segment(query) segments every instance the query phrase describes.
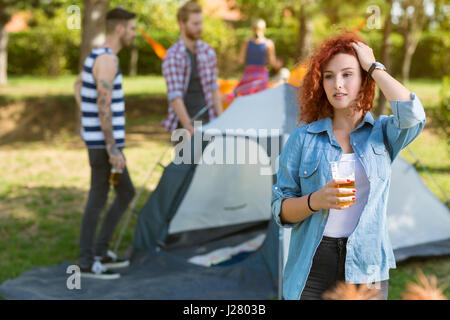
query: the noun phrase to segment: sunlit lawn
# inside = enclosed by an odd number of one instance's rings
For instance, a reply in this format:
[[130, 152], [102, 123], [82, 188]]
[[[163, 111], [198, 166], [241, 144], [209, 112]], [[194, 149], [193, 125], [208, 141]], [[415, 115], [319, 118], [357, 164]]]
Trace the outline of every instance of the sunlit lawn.
[[[73, 95], [73, 86], [76, 76], [72, 75], [65, 76], [38, 78], [30, 76], [13, 77], [9, 77], [7, 86], [0, 86], [0, 95], [8, 98], [19, 99], [30, 97], [57, 96], [66, 95]], [[142, 76], [130, 77], [124, 76], [123, 88], [126, 95], [139, 95], [160, 94], [164, 94], [166, 89], [164, 79], [160, 76]]]
[[[90, 175], [86, 149], [78, 136], [69, 134], [63, 137], [55, 136], [47, 141], [21, 142], [0, 146], [0, 230], [0, 282], [16, 277], [32, 267], [56, 264], [66, 261], [77, 261], [80, 225], [89, 187]], [[136, 208], [141, 208], [156, 185], [162, 173], [162, 168], [158, 166], [150, 180], [144, 185], [150, 170], [167, 147], [169, 136], [160, 128], [159, 121], [165, 116], [161, 114], [146, 118], [129, 119], [127, 136], [128, 146], [125, 152], [131, 177], [138, 192], [143, 188], [144, 192], [138, 202]], [[450, 193], [450, 161], [448, 141], [436, 131], [427, 128], [411, 145], [410, 149], [431, 172], [432, 176], [443, 189], [446, 194]], [[449, 284], [450, 266], [450, 257], [442, 257], [408, 262], [398, 265], [398, 269], [391, 271], [389, 299], [400, 299], [407, 283], [414, 279], [416, 268], [420, 268], [427, 274], [437, 275], [440, 285]], [[0, 94], [6, 94], [13, 99], [22, 99], [33, 96], [58, 95], [71, 95], [74, 76], [68, 76], [51, 79], [38, 79], [30, 77], [12, 78], [7, 87], [0, 88]], [[126, 78], [124, 82], [125, 93], [138, 96], [151, 94], [164, 95], [165, 85], [162, 77], [150, 76], [134, 78]], [[435, 107], [439, 93], [439, 82], [421, 81], [412, 81], [410, 85], [426, 106]], [[137, 215], [133, 215], [120, 247], [120, 252], [124, 252], [131, 244]], [[432, 181], [426, 172], [422, 170], [418, 172], [436, 196], [444, 200], [443, 193]], [[412, 163], [416, 160], [405, 150], [400, 154]], [[115, 233], [114, 244], [123, 224], [124, 218]], [[166, 164], [170, 161], [170, 153], [163, 159]], [[450, 288], [446, 288], [446, 295], [450, 297]]]

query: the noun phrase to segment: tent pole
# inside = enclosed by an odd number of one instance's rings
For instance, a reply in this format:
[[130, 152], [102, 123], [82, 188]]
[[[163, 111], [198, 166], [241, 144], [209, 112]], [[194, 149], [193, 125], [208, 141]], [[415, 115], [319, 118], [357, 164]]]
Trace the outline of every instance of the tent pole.
[[172, 146], [168, 145], [149, 173], [138, 193], [136, 197], [134, 198], [132, 203], [128, 210], [125, 222], [123, 225], [119, 235], [118, 239], [115, 244], [114, 248], [114, 252], [116, 253], [122, 240], [122, 238], [127, 227], [129, 223], [131, 216], [134, 211], [137, 201], [140, 197], [145, 187], [145, 186], [150, 179], [157, 165], [162, 165], [161, 162], [163, 158], [167, 152]]
[[278, 243], [279, 249], [278, 274], [278, 300], [282, 300], [283, 298], [282, 294], [283, 290], [282, 285], [283, 287], [283, 265], [284, 257], [283, 259], [284, 253], [283, 251], [284, 247], [283, 243], [284, 235], [284, 229], [279, 227], [279, 233], [278, 231], [279, 236], [278, 239], [279, 239]]
[[427, 167], [420, 162], [420, 160], [414, 152], [408, 147], [406, 149], [409, 153], [415, 160], [416, 161], [412, 164], [416, 170], [419, 164], [426, 172], [431, 180], [438, 188], [441, 192], [446, 201], [446, 203], [445, 201], [446, 206], [450, 208], [450, 199], [443, 188], [442, 187], [433, 177]]
[[[279, 238], [278, 239], [279, 252], [278, 257], [278, 300], [283, 300], [283, 282], [284, 260], [284, 228], [278, 226], [279, 233], [278, 234]], [[280, 147], [279, 150], [279, 154], [281, 154], [284, 145], [285, 139], [283, 135], [281, 135], [277, 138], [279, 138], [278, 143]], [[275, 184], [277, 180], [277, 174], [273, 174], [273, 184]]]
[[[114, 248], [114, 252], [118, 252], [117, 251], [122, 240], [123, 235], [129, 223], [129, 221], [139, 198], [140, 198], [145, 186], [152, 175], [157, 165], [161, 165], [161, 161], [167, 152], [173, 145], [169, 144], [153, 167], [150, 172], [139, 191], [138, 195], [134, 198], [132, 203], [128, 211], [125, 222], [122, 228], [117, 241], [116, 242]], [[207, 106], [203, 106], [191, 119], [191, 124], [201, 116], [208, 110]]]

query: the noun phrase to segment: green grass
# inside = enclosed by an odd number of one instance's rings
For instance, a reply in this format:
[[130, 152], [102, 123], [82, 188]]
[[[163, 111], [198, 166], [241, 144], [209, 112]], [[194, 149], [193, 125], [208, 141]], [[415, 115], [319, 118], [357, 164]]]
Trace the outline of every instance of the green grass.
[[73, 94], [73, 84], [76, 78], [76, 75], [65, 75], [67, 76], [51, 77], [39, 77], [39, 78], [32, 76], [9, 76], [7, 85], [0, 86], [0, 93], [7, 97], [21, 98], [42, 96], [55, 95], [69, 95]]
[[450, 146], [449, 142], [441, 128], [437, 127], [435, 119], [433, 119], [433, 112], [439, 106], [441, 83], [435, 80], [426, 80], [421, 79], [410, 81], [406, 86], [417, 95], [423, 103], [427, 117], [427, 123], [424, 130], [411, 144], [401, 151], [400, 155], [405, 158], [408, 162], [413, 163], [418, 162], [417, 170], [425, 183], [430, 189], [441, 201], [445, 202], [450, 200], [450, 173]]
[[420, 134], [411, 144], [400, 152], [400, 155], [410, 163], [414, 164], [418, 160], [418, 164], [417, 169], [421, 177], [430, 190], [443, 202], [450, 201], [450, 187], [450, 152], [448, 141], [444, 138], [437, 138], [435, 133], [434, 135], [431, 130], [426, 130]]
[[[7, 85], [0, 86], [0, 96], [14, 100], [34, 97], [69, 96], [73, 96], [73, 86], [76, 76], [74, 75], [66, 75], [68, 76], [50, 77], [44, 77], [38, 78], [30, 76], [9, 77]], [[132, 77], [124, 76], [123, 89], [126, 96], [134, 95], [165, 94], [166, 90], [165, 82], [162, 76], [140, 76]]]
[[[60, 95], [73, 95], [73, 85], [76, 75], [67, 75], [56, 77], [42, 77], [38, 78], [31, 76], [10, 76], [8, 79], [8, 84], [4, 86], [0, 86], [0, 95], [6, 97], [20, 99], [30, 97], [36, 97]], [[124, 76], [123, 88], [126, 95], [138, 95], [163, 94], [167, 91], [163, 77], [155, 75], [140, 76], [134, 77]], [[434, 107], [439, 101], [440, 80], [420, 79], [410, 80], [407, 87], [418, 95], [424, 103], [425, 107]]]
[[[0, 282], [16, 277], [33, 267], [53, 265], [66, 261], [76, 262], [79, 251], [78, 245], [81, 220], [88, 193], [90, 174], [86, 150], [79, 137], [68, 131], [43, 141], [18, 141], [0, 146], [0, 228]], [[125, 152], [131, 177], [138, 192], [144, 186], [144, 192], [136, 207], [141, 208], [151, 192], [156, 186], [162, 173], [162, 168], [158, 167], [149, 182], [142, 186], [150, 169], [166, 147], [169, 137], [162, 129], [159, 124], [163, 114], [130, 117], [127, 123], [129, 132], [127, 136], [128, 146]], [[447, 139], [434, 128], [427, 128], [409, 147], [429, 169], [433, 177], [442, 187], [446, 193], [450, 193], [450, 159]], [[414, 281], [416, 269], [420, 268], [428, 275], [437, 275], [440, 285], [446, 285], [445, 295], [450, 298], [450, 257], [441, 257], [430, 259], [418, 259], [398, 264], [397, 269], [390, 271], [389, 299], [400, 299], [405, 290], [407, 283]], [[0, 88], [0, 94], [7, 94], [9, 98], [19, 101], [26, 98], [71, 95], [74, 76], [65, 76], [60, 78], [38, 79], [30, 77], [10, 78], [8, 86]], [[163, 95], [165, 91], [165, 84], [161, 77], [145, 76], [134, 78], [125, 78], [124, 87], [126, 94], [138, 96]], [[427, 109], [437, 105], [440, 86], [439, 82], [419, 80], [410, 82], [409, 86], [421, 99]], [[133, 215], [121, 244], [120, 252], [124, 252], [131, 244], [137, 216]], [[425, 171], [419, 169], [419, 173], [424, 181], [436, 196], [444, 200], [440, 190], [433, 183]], [[415, 159], [404, 149], [401, 155], [413, 163]], [[124, 221], [117, 228], [112, 244], [116, 241]], [[170, 154], [166, 154], [165, 163], [170, 162]], [[112, 200], [113, 190], [108, 199]]]
[[412, 282], [418, 283], [415, 278], [419, 269], [427, 276], [435, 276], [438, 280], [438, 286], [447, 286], [443, 293], [448, 298], [450, 298], [450, 256], [445, 257], [430, 258], [423, 259], [417, 258], [411, 259], [400, 264], [397, 264], [397, 269], [390, 270], [389, 289], [389, 300], [398, 300], [402, 299], [402, 294], [406, 292], [406, 285]]
[[[57, 264], [67, 260], [76, 262], [79, 251], [78, 244], [82, 213], [87, 199], [90, 176], [87, 153], [81, 143], [74, 149], [74, 142], [64, 147], [50, 145], [43, 143], [31, 143], [18, 148], [0, 147], [0, 158], [5, 160], [0, 163], [0, 169], [3, 173], [0, 179], [0, 282], [13, 278], [33, 267]], [[158, 166], [149, 181], [144, 185], [145, 180], [152, 166], [166, 147], [166, 143], [160, 140], [151, 141], [142, 139], [138, 134], [134, 135], [129, 134], [129, 146], [125, 151], [131, 177], [137, 191], [144, 190], [137, 204], [137, 208], [142, 207], [151, 192], [155, 187], [162, 173], [162, 168]], [[137, 216], [133, 215], [119, 249], [123, 253], [131, 244]], [[123, 225], [119, 225], [113, 242], [114, 244]], [[170, 153], [163, 159], [166, 164], [170, 161]], [[109, 205], [114, 195], [111, 189], [109, 199]]]
[[143, 95], [166, 94], [166, 85], [163, 77], [159, 76], [138, 76], [134, 77], [124, 77], [124, 93], [127, 95]]

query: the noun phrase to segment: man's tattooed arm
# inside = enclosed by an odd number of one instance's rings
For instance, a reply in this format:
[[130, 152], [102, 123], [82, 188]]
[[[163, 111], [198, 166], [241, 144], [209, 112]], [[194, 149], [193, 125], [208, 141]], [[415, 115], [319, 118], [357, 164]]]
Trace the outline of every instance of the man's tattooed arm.
[[117, 64], [117, 57], [110, 55], [103, 55], [98, 58], [95, 75], [97, 86], [97, 103], [99, 114], [99, 118], [102, 130], [104, 135], [107, 151], [109, 155], [118, 156], [120, 152], [116, 145], [116, 142], [113, 135], [112, 114], [111, 106], [114, 78], [117, 72], [118, 65]]
[[113, 82], [109, 80], [105, 79], [99, 79], [97, 87], [98, 95], [97, 100], [97, 104], [99, 112], [99, 118], [101, 126], [103, 132], [108, 153], [114, 155], [120, 154], [113, 136], [112, 113], [111, 106]]

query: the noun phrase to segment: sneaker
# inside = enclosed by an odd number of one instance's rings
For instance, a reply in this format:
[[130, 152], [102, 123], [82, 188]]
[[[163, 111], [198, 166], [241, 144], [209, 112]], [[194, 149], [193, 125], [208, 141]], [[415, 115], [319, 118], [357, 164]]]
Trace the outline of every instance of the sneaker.
[[109, 269], [115, 269], [128, 267], [130, 265], [130, 261], [125, 259], [122, 259], [118, 258], [116, 254], [109, 250], [108, 249], [106, 257], [101, 258], [100, 263], [104, 266]]
[[100, 261], [95, 261], [90, 268], [80, 268], [81, 273], [81, 277], [88, 278], [107, 280], [117, 279], [120, 278], [120, 274], [109, 271], [106, 267], [101, 264]]

